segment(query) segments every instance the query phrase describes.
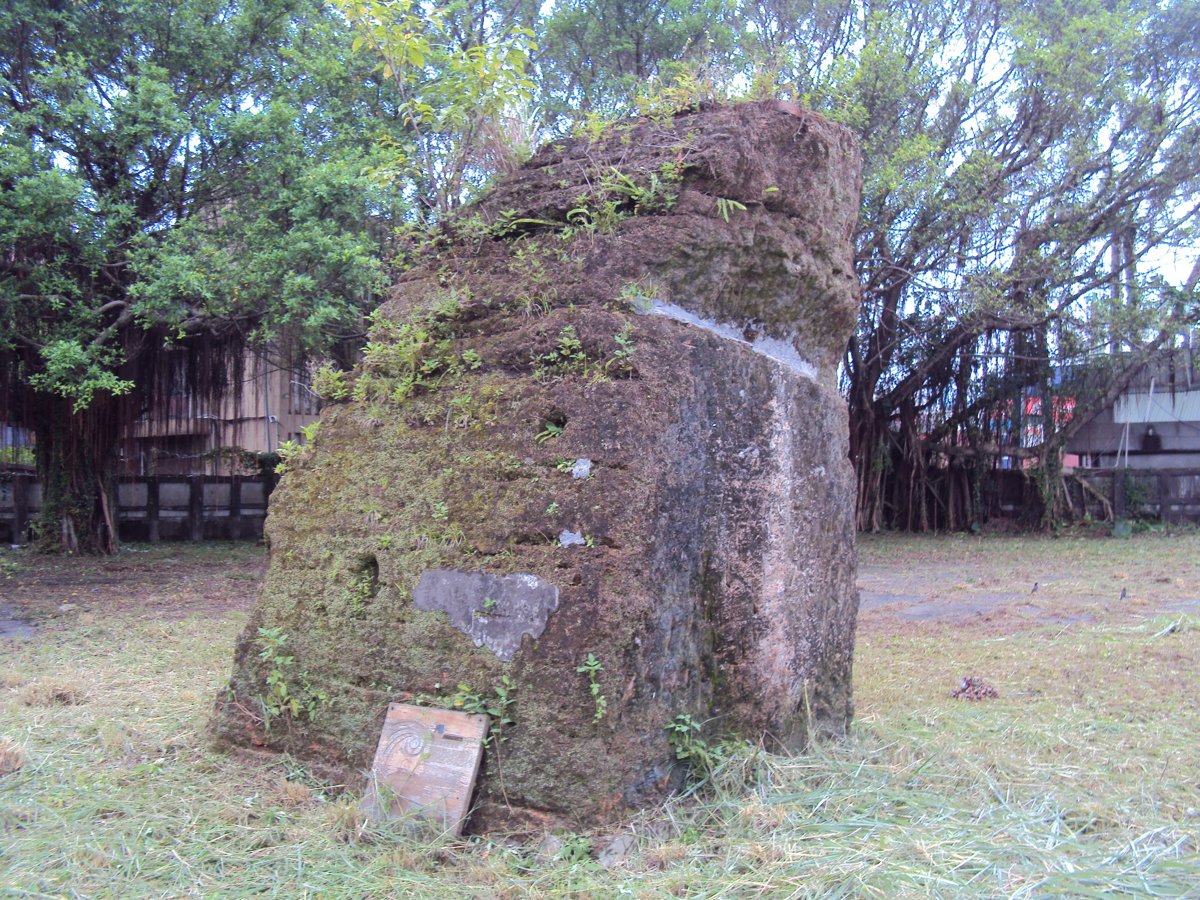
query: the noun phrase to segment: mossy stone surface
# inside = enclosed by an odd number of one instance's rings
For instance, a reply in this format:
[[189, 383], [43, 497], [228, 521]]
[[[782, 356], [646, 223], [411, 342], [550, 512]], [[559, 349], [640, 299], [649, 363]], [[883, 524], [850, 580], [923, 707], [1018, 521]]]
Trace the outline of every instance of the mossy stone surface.
[[[485, 755], [476, 828], [526, 810], [593, 824], [663, 797], [681, 778], [664, 728], [680, 713], [708, 723], [707, 732], [797, 749], [815, 734], [843, 734], [851, 715], [850, 673], [856, 609], [853, 493], [843, 404], [832, 371], [850, 329], [858, 297], [851, 276], [849, 237], [859, 197], [859, 160], [850, 135], [815, 116], [771, 103], [702, 110], [664, 122], [634, 122], [597, 143], [551, 147], [453, 223], [396, 286], [348, 400], [327, 408], [318, 438], [290, 467], [273, 497], [267, 527], [272, 559], [253, 618], [237, 647], [232, 681], [217, 703], [216, 730], [227, 741], [269, 745], [354, 771], [368, 767], [387, 703], [471, 695], [490, 703], [509, 684], [508, 724]], [[460, 599], [450, 614], [413, 598], [422, 577], [442, 569], [465, 574], [461, 584], [496, 585], [515, 575], [557, 591], [537, 637], [521, 631], [511, 652], [498, 653], [467, 632]], [[261, 706], [269, 675], [255, 639], [263, 626], [286, 634], [288, 686], [314, 703], [264, 725]], [[638, 186], [670, 180], [669, 200], [640, 207], [612, 171]], [[475, 615], [502, 622], [504, 601], [481, 588]], [[786, 342], [804, 365], [783, 363], [761, 352], [765, 341]], [[595, 675], [604, 715], [582, 666], [590, 653], [602, 667]], [[688, 311], [699, 326], [652, 313], [667, 306]], [[572, 213], [582, 204], [594, 210], [591, 223]], [[577, 477], [579, 459], [590, 460], [590, 477]]]

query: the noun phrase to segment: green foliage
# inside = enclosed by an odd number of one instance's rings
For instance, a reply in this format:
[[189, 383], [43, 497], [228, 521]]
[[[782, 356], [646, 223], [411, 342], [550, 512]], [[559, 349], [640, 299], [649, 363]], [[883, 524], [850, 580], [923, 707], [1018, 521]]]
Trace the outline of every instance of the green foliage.
[[1151, 517], [1146, 508], [1154, 505], [1158, 489], [1157, 478], [1155, 474], [1140, 473], [1136, 470], [1127, 467], [1124, 472], [1123, 485], [1124, 502], [1127, 515], [1134, 520], [1142, 520]]
[[321, 429], [321, 421], [317, 420], [301, 427], [301, 432], [306, 446], [315, 443], [317, 436]]
[[415, 699], [420, 703], [461, 711], [473, 715], [487, 715], [490, 720], [489, 730], [484, 742], [485, 746], [494, 746], [507, 740], [503, 730], [514, 723], [515, 684], [509, 675], [502, 675], [490, 694], [477, 692], [468, 684], [459, 682], [453, 695], [442, 697], [421, 694]]
[[[532, 361], [534, 366], [533, 374], [538, 380], [547, 381], [572, 375], [602, 379], [606, 377], [630, 377], [634, 372], [632, 358], [637, 346], [633, 338], [634, 328], [632, 322], [625, 322], [620, 331], [613, 335], [613, 349], [600, 358], [590, 358], [585, 349], [574, 326], [568, 325], [561, 329], [556, 345], [548, 352], [535, 355]], [[539, 440], [557, 437], [562, 430], [552, 422], [548, 422], [543, 436], [539, 435]]]
[[613, 336], [616, 347], [604, 362], [604, 371], [608, 374], [616, 374], [620, 376], [630, 376], [634, 370], [632, 358], [637, 346], [633, 339], [633, 324], [627, 321], [620, 331]]
[[658, 290], [644, 278], [624, 283], [621, 288], [619, 297], [620, 301], [634, 311], [641, 313], [648, 313], [652, 308], [654, 301], [658, 299]]
[[511, 252], [509, 267], [516, 282], [522, 285], [522, 290], [516, 295], [511, 304], [516, 310], [528, 317], [547, 314], [551, 309], [557, 296], [557, 285], [546, 265], [547, 250], [537, 245], [522, 241]]
[[300, 457], [304, 449], [304, 445], [292, 440], [285, 440], [280, 442], [276, 452], [278, 457], [278, 461], [274, 467], [275, 474], [282, 476], [288, 469], [290, 462]]
[[556, 346], [551, 350], [535, 358], [534, 376], [541, 380], [572, 373], [581, 374], [587, 371], [588, 359], [574, 326], [568, 325], [561, 329]]
[[135, 385], [132, 381], [120, 378], [106, 365], [112, 365], [119, 357], [115, 349], [102, 346], [91, 351], [72, 340], [53, 340], [40, 349], [44, 369], [29, 376], [29, 384], [36, 391], [58, 394], [70, 401], [72, 412], [78, 413], [90, 406], [97, 391], [106, 391], [114, 397], [129, 393]]
[[604, 717], [607, 711], [607, 699], [599, 682], [599, 675], [603, 670], [603, 666], [598, 658], [589, 651], [583, 663], [576, 668], [577, 672], [585, 675], [588, 683], [589, 692], [594, 704], [594, 716], [593, 721], [598, 724]]
[[716, 200], [716, 209], [719, 216], [727, 223], [729, 223], [731, 214], [735, 212], [742, 212], [746, 211], [747, 207], [739, 201], [730, 198], [718, 197]]
[[686, 762], [693, 777], [703, 781], [715, 768], [721, 759], [721, 753], [703, 738], [700, 724], [690, 714], [679, 714], [665, 727], [668, 742], [677, 760]]
[[679, 75], [730, 61], [736, 50], [738, 35], [755, 11], [744, 13], [725, 0], [657, 0], [651, 3], [631, 3], [626, 0], [571, 0], [554, 4], [542, 24], [539, 36], [543, 74], [541, 101], [553, 116], [574, 121], [581, 114], [615, 119], [634, 111], [638, 96], [648, 85], [673, 84]]
[[438, 390], [447, 380], [458, 380], [465, 372], [479, 369], [484, 362], [476, 351], [468, 349], [460, 355], [453, 351], [454, 321], [460, 313], [461, 305], [457, 298], [450, 295], [430, 309], [402, 322], [391, 320], [379, 313], [372, 314], [370, 337], [363, 351], [363, 364], [351, 391], [352, 399], [384, 401], [400, 404], [416, 394]]
[[321, 709], [331, 702], [323, 691], [314, 688], [307, 673], [295, 671], [295, 657], [285, 652], [288, 638], [280, 626], [268, 627], [263, 626], [258, 629], [255, 642], [259, 649], [259, 658], [266, 669], [265, 682], [266, 691], [260, 698], [264, 727], [269, 731], [274, 720], [281, 719], [315, 718]]
[[316, 369], [313, 375], [313, 392], [324, 401], [344, 401], [350, 397], [352, 386], [350, 380], [350, 373], [340, 369], [327, 362]]
[[669, 211], [677, 200], [677, 189], [681, 176], [677, 167], [672, 163], [666, 163], [660, 172], [651, 172], [648, 181], [643, 185], [614, 167], [602, 177], [599, 186], [599, 193], [614, 195], [623, 199], [623, 204], [631, 207], [631, 214], [638, 215]]
[[[168, 4], [139, 0], [104, 5], [16, 0], [0, 10], [5, 49], [0, 104], [0, 230], [5, 250], [0, 260], [0, 379], [6, 384], [0, 419], [35, 431], [44, 483], [53, 486], [43, 531], [61, 534], [67, 549], [112, 549], [116, 542], [94, 490], [110, 480], [117, 441], [144, 409], [165, 401], [151, 395], [162, 384], [139, 374], [167, 368], [172, 347], [226, 341], [274, 342], [301, 353], [318, 354], [361, 329], [362, 306], [377, 299], [383, 279], [379, 222], [402, 210], [406, 202], [368, 177], [381, 125], [362, 125], [383, 104], [351, 51], [343, 22], [319, 0], [185, 0]], [[226, 383], [220, 376], [200, 380], [214, 394]], [[196, 402], [217, 404], [221, 398], [197, 395]]]
[[353, 574], [345, 591], [345, 597], [351, 616], [360, 617], [365, 613], [367, 605], [378, 589], [377, 575], [366, 567]]
[[293, 462], [306, 458], [311, 452], [312, 447], [320, 430], [321, 422], [318, 420], [300, 428], [303, 439], [299, 441], [287, 440], [281, 441], [276, 450], [278, 461], [274, 466], [273, 471], [278, 475], [283, 476]]
[[591, 860], [594, 847], [592, 839], [588, 835], [575, 833], [568, 835], [555, 855], [554, 860], [569, 864], [585, 863]]
[[371, 50], [381, 60], [377, 71], [393, 86], [400, 101], [398, 113], [413, 141], [387, 145], [392, 158], [376, 172], [380, 177], [414, 183], [429, 193], [431, 209], [441, 216], [465, 202], [491, 171], [510, 167], [532, 149], [526, 142], [497, 139], [507, 123], [519, 121], [519, 111], [532, 97], [533, 83], [527, 72], [531, 52], [535, 49], [531, 30], [513, 25], [467, 39], [460, 30], [462, 7], [423, 5], [411, 0], [331, 0], [355, 29], [354, 48]]
[[613, 231], [622, 221], [631, 216], [653, 214], [669, 211], [677, 200], [678, 186], [682, 179], [682, 170], [677, 163], [667, 162], [656, 172], [652, 172], [643, 184], [614, 167], [599, 174], [595, 186], [575, 199], [575, 204], [566, 214], [566, 225], [561, 232], [563, 237], [568, 239], [579, 233], [607, 233]]

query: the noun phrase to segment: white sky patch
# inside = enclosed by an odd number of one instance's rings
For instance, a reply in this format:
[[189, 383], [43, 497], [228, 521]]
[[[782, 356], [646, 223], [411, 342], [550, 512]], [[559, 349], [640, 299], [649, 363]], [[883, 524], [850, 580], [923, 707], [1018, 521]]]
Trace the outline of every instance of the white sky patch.
[[723, 323], [702, 317], [677, 305], [654, 300], [648, 312], [699, 328], [724, 339], [738, 343], [761, 355], [765, 356], [806, 378], [816, 381], [818, 373], [815, 366], [803, 358], [789, 341], [773, 338], [761, 338], [753, 342], [746, 340], [742, 328], [732, 323]]

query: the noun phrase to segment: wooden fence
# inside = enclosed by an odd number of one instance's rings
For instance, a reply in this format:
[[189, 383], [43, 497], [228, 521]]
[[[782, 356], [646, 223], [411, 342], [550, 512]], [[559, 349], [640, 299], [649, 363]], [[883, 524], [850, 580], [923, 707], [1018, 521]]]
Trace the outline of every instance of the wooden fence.
[[[127, 541], [254, 540], [262, 537], [268, 499], [277, 478], [191, 475], [123, 478], [118, 483], [117, 519], [120, 538]], [[29, 540], [29, 526], [41, 513], [42, 487], [31, 474], [13, 474], [0, 481], [0, 539], [12, 544], [23, 544]]]
[[1200, 523], [1200, 469], [1191, 468], [1138, 469], [1120, 468], [1076, 469], [1075, 476], [1089, 487], [1072, 491], [1072, 499], [1078, 510], [1085, 511], [1097, 519], [1151, 518], [1171, 523], [1189, 522]]

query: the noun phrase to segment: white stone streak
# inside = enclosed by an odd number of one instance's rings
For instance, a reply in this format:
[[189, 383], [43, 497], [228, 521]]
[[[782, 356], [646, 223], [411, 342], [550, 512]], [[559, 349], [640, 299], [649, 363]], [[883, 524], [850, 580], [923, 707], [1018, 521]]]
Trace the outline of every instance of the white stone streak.
[[787, 703], [798, 709], [803, 699], [803, 683], [795, 678], [794, 662], [802, 654], [784, 626], [793, 619], [787, 610], [803, 600], [797, 589], [798, 561], [795, 557], [798, 525], [795, 514], [796, 463], [791, 416], [793, 407], [794, 383], [785, 373], [775, 372], [771, 377], [773, 392], [770, 406], [769, 471], [764, 484], [767, 534], [762, 556], [763, 565], [762, 588], [758, 612], [768, 630], [758, 643], [758, 672], [770, 672], [771, 684], [789, 686]]
[[736, 342], [786, 367], [800, 376], [817, 381], [817, 369], [803, 358], [789, 341], [766, 337], [751, 341], [746, 340], [740, 327], [732, 323], [724, 323], [704, 318], [675, 304], [654, 300], [648, 312], [699, 328], [724, 339]]

